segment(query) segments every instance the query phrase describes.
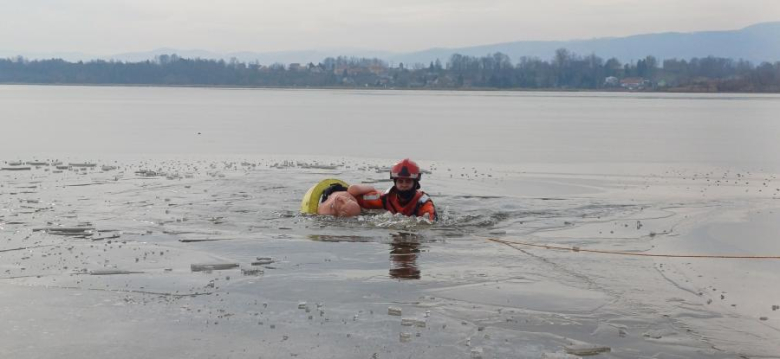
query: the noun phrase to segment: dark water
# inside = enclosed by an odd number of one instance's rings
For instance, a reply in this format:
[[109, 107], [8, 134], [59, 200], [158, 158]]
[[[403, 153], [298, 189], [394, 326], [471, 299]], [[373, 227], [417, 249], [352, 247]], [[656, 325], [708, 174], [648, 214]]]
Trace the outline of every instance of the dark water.
[[[653, 258], [552, 249], [558, 247], [655, 254], [778, 254], [774, 241], [780, 188], [776, 175], [778, 126], [769, 116], [780, 106], [778, 98], [763, 96], [664, 96], [585, 94], [301, 91], [0, 86], [0, 119], [9, 132], [0, 146], [4, 157], [0, 174], [0, 316], [3, 320], [0, 357], [65, 357], [406, 358], [410, 357], [563, 358], [566, 351], [589, 353], [580, 346], [611, 349], [600, 357], [629, 358], [645, 357], [730, 358], [741, 355], [770, 357], [777, 352], [779, 290], [773, 285], [780, 261]], [[329, 177], [387, 187], [385, 168], [396, 158], [413, 155], [427, 171], [422, 186], [433, 197], [443, 219], [434, 225], [375, 212], [347, 220], [299, 215], [300, 198], [313, 183]], [[406, 136], [387, 136], [388, 124], [421, 129]], [[525, 243], [508, 245], [490, 239]]]

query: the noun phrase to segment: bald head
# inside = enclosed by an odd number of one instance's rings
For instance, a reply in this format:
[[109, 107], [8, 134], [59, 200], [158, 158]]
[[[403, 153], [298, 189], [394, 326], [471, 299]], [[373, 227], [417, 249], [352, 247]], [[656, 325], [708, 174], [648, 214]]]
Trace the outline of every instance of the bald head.
[[361, 213], [361, 209], [355, 198], [344, 190], [340, 192], [336, 192], [330, 195], [327, 200], [319, 205], [318, 210], [318, 214], [323, 215], [330, 215], [340, 217], [351, 217], [359, 215]]

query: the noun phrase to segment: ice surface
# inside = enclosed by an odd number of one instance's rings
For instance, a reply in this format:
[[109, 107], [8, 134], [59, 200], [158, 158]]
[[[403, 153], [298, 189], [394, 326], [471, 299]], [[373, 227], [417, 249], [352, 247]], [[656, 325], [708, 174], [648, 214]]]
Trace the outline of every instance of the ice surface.
[[[381, 177], [374, 170], [384, 162], [359, 159], [254, 158], [234, 159], [155, 159], [145, 160], [63, 159], [67, 163], [96, 164], [55, 173], [42, 167], [20, 172], [3, 170], [0, 191], [0, 315], [6, 324], [0, 344], [1, 357], [45, 357], [55, 353], [67, 359], [91, 356], [136, 357], [380, 357], [491, 357], [566, 358], [598, 352], [600, 357], [645, 357], [726, 358], [777, 353], [778, 289], [774, 285], [779, 261], [643, 257], [585, 252], [590, 249], [643, 254], [778, 254], [779, 207], [772, 191], [757, 192], [777, 185], [774, 173], [741, 173], [727, 169], [645, 168], [638, 174], [544, 166], [539, 168], [435, 163], [425, 183], [441, 212], [440, 222], [432, 225], [404, 217], [368, 212], [357, 218], [333, 218], [299, 215], [299, 198], [316, 180], [335, 175], [351, 182]], [[490, 237], [536, 245], [509, 245], [491, 242]], [[577, 247], [580, 251], [556, 250], [552, 246]], [[474, 172], [492, 174], [473, 179]]]

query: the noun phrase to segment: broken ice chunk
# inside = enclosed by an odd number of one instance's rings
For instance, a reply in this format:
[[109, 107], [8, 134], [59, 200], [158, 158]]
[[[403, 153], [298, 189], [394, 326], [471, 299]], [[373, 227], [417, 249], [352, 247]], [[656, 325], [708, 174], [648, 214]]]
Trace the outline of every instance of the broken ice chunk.
[[411, 333], [403, 332], [401, 332], [399, 336], [400, 342], [407, 342], [411, 341], [412, 337]]

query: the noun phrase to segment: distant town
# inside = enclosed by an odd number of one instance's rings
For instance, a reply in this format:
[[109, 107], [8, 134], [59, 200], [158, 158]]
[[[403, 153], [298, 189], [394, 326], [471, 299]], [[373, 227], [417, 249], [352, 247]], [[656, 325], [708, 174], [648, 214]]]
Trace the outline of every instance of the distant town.
[[0, 59], [0, 84], [58, 84], [259, 87], [304, 88], [426, 89], [447, 90], [590, 90], [615, 91], [692, 92], [751, 92], [780, 93], [780, 62], [755, 64], [747, 61], [715, 57], [658, 60], [652, 56], [625, 64], [614, 58], [604, 59], [594, 54], [583, 56], [560, 48], [547, 60], [529, 57], [514, 59], [500, 52], [477, 57], [454, 54], [444, 62], [438, 60], [425, 64], [390, 64], [378, 59], [343, 57], [329, 57], [317, 63], [262, 64], [251, 62], [183, 58], [174, 54], [157, 56], [154, 60], [139, 62], [106, 61], [70, 62], [59, 59], [31, 60], [21, 57]]

